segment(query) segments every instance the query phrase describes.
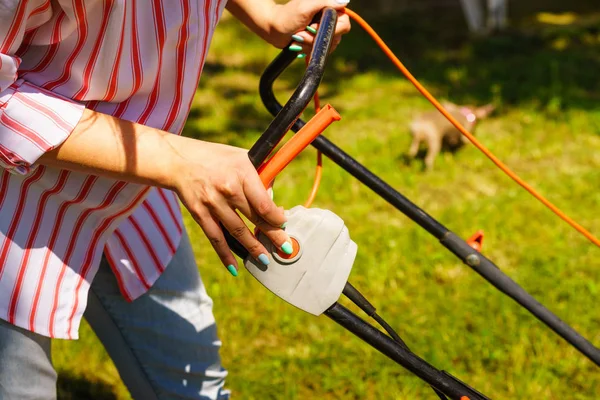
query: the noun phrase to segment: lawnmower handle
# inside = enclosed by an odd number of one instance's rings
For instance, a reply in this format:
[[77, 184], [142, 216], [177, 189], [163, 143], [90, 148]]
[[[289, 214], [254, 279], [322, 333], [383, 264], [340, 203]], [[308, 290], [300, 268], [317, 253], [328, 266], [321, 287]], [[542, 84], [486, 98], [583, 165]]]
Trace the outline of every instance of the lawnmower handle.
[[[284, 107], [279, 106], [280, 113], [273, 113], [275, 117], [266, 130], [248, 152], [249, 157], [254, 166], [258, 169], [294, 124], [309, 103], [316, 92], [324, 74], [325, 66], [330, 50], [334, 35], [338, 17], [337, 11], [332, 8], [325, 8], [322, 12], [309, 63], [305, 73], [298, 86]], [[270, 86], [281, 72], [296, 59], [297, 54], [286, 47], [279, 55], [273, 63], [283, 65], [278, 74], [273, 76]], [[228, 245], [236, 255], [245, 260], [249, 252], [220, 224], [221, 229], [224, 233]], [[261, 78], [261, 94], [263, 83]]]
[[[260, 79], [259, 86], [259, 93], [264, 105], [271, 115], [276, 116], [283, 114], [290, 113], [289, 108], [286, 108], [280, 104], [275, 95], [273, 89], [273, 85], [276, 80], [292, 63], [296, 58], [296, 54], [286, 48], [270, 63], [264, 71]], [[300, 130], [306, 124], [302, 119], [296, 118], [291, 124], [289, 128], [296, 132]], [[314, 94], [306, 97], [306, 104], [307, 106]], [[303, 84], [302, 80], [298, 88]], [[288, 115], [297, 115], [291, 113]], [[319, 78], [318, 83], [322, 80]], [[307, 75], [309, 70], [307, 67]], [[290, 101], [294, 98], [292, 97]]]
[[[324, 137], [319, 135], [311, 144], [329, 158], [426, 230], [442, 243], [448, 249], [495, 287], [514, 300], [597, 365], [600, 366], [600, 350], [589, 341], [545, 307], [505, 274], [501, 272], [493, 262], [474, 251], [467, 243], [380, 178]], [[283, 51], [265, 70], [261, 78], [259, 86], [259, 92], [264, 105], [271, 114], [279, 116], [284, 115], [289, 111], [288, 104], [283, 108], [276, 98], [273, 91], [273, 83], [293, 61], [295, 57]], [[297, 132], [307, 123], [296, 117], [287, 128]], [[477, 264], [470, 263], [469, 256], [476, 257]], [[307, 98], [307, 105], [311, 98]]]
[[[298, 86], [286, 104], [282, 108], [277, 102], [278, 108], [277, 113], [272, 113], [275, 117], [269, 126], [249, 151], [249, 157], [256, 169], [262, 164], [285, 135], [292, 128], [315, 94], [323, 77], [326, 63], [331, 47], [338, 18], [337, 11], [332, 8], [325, 8], [322, 13], [308, 66]], [[272, 95], [272, 85], [276, 78], [297, 58], [297, 54], [286, 47], [271, 64], [261, 78], [259, 90], [262, 98], [265, 85]], [[269, 71], [278, 71], [269, 73]]]

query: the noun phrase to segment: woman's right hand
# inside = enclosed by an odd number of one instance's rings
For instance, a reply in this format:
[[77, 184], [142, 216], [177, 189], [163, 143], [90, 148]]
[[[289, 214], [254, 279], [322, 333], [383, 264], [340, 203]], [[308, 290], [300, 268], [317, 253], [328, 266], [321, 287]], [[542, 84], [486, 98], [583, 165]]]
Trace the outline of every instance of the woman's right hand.
[[227, 244], [219, 222], [249, 251], [250, 255], [264, 264], [268, 264], [270, 257], [265, 248], [255, 237], [238, 214], [237, 210], [253, 223], [279, 248], [284, 252], [291, 253], [291, 241], [282, 228], [286, 220], [283, 209], [277, 207], [264, 187], [255, 168], [250, 161], [246, 150], [230, 146], [191, 139], [170, 134], [166, 138], [173, 151], [167, 152], [172, 155], [169, 187], [177, 193], [180, 199], [204, 232], [223, 263], [233, 273], [230, 268], [237, 268], [237, 262]]
[[293, 252], [287, 235], [280, 227], [286, 222], [285, 213], [274, 204], [264, 187], [245, 150], [233, 147], [178, 136], [170, 133], [117, 118], [85, 108], [82, 117], [75, 128], [62, 144], [39, 157], [39, 164], [145, 185], [163, 187], [174, 191], [202, 228], [224, 264], [232, 274], [237, 275], [237, 263], [227, 244], [219, 226], [219, 222], [247, 249], [252, 256], [265, 264], [269, 262], [270, 257], [263, 245], [257, 240], [239, 216], [238, 211], [259, 227], [277, 247], [288, 253]]

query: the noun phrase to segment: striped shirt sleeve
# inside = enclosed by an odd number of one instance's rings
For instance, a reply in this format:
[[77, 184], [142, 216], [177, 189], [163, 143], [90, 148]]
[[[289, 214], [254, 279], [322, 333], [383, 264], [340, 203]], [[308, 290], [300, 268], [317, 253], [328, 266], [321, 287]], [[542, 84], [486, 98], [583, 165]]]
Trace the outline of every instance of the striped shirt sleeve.
[[15, 55], [27, 33], [50, 19], [53, 11], [49, 0], [31, 0], [29, 1], [3, 1], [0, 10], [0, 167], [14, 173], [27, 174], [38, 159], [46, 152], [60, 145], [72, 132], [83, 114], [84, 106], [64, 97], [34, 85], [19, 77], [20, 58]]

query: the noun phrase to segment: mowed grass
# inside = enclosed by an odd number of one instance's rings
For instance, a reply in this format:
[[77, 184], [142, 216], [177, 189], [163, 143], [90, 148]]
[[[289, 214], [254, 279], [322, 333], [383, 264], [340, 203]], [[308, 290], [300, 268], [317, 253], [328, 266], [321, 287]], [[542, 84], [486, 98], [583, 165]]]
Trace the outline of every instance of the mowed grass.
[[[594, 343], [600, 346], [600, 275], [599, 251], [505, 176], [472, 146], [437, 158], [434, 171], [425, 174], [419, 161], [406, 166], [402, 157], [411, 142], [406, 124], [412, 116], [432, 107], [380, 56], [357, 26], [330, 61], [321, 92], [324, 102], [330, 102], [344, 117], [325, 132], [326, 136], [460, 236], [467, 237], [479, 229], [485, 230], [484, 253], [519, 284]], [[600, 374], [594, 365], [538, 321], [464, 265], [423, 230], [326, 159], [322, 186], [314, 206], [329, 209], [343, 217], [359, 250], [350, 281], [367, 296], [416, 353], [439, 368], [447, 370], [492, 398], [595, 399], [600, 395]], [[600, 235], [600, 55], [600, 26], [597, 22], [559, 26], [527, 24], [525, 29], [486, 39], [466, 39], [452, 29], [452, 19], [423, 20], [406, 16], [402, 20], [376, 21], [390, 45], [433, 93], [457, 102], [481, 104], [494, 101], [499, 111], [479, 126], [476, 136], [529, 183], [596, 235]], [[268, 292], [245, 271], [235, 280], [220, 264], [199, 228], [186, 216], [201, 273], [213, 299], [221, 338], [223, 363], [230, 372], [228, 383], [236, 399], [435, 399], [429, 387], [325, 317], [316, 318], [295, 309]], [[226, 17], [218, 29], [185, 134], [249, 148], [271, 120], [257, 96], [258, 76], [276, 53]], [[84, 324], [79, 342], [54, 342], [54, 361], [61, 375], [61, 398], [129, 399], [114, 367], [88, 326]], [[288, 208], [304, 202], [312, 184], [316, 152], [309, 148], [276, 180], [276, 202]], [[302, 67], [300, 61], [276, 86], [282, 100], [295, 85]]]

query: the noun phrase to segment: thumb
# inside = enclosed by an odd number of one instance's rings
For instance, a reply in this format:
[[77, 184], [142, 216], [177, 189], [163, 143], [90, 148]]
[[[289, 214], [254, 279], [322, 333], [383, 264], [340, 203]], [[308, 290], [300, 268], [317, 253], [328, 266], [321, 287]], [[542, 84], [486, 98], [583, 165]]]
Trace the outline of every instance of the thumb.
[[350, 0], [313, 0], [311, 3], [311, 13], [314, 14], [322, 10], [326, 7], [331, 7], [337, 10], [341, 10], [342, 9], [349, 4]]
[[328, 3], [331, 3], [330, 6], [338, 10], [343, 8], [349, 4], [350, 0], [329, 0]]

